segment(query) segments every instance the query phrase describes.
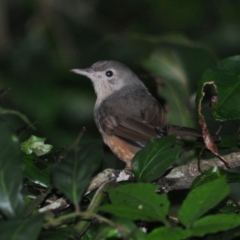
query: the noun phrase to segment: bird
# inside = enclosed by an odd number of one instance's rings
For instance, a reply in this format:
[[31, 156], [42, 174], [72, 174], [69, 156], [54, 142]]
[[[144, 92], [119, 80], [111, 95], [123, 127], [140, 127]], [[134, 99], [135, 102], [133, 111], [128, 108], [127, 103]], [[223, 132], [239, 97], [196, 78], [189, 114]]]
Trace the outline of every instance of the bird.
[[152, 139], [161, 138], [168, 135], [183, 136], [191, 136], [197, 138], [202, 138], [202, 131], [187, 127], [183, 127], [169, 124], [167, 120], [167, 114], [164, 108], [153, 96], [141, 80], [132, 70], [122, 63], [112, 60], [97, 61], [90, 68], [78, 68], [70, 70], [71, 72], [85, 76], [91, 80], [97, 97], [94, 108], [94, 118], [98, 129], [102, 136], [104, 142], [118, 158], [126, 163], [126, 168], [131, 169], [131, 162], [136, 153], [140, 150], [145, 147], [148, 142]]

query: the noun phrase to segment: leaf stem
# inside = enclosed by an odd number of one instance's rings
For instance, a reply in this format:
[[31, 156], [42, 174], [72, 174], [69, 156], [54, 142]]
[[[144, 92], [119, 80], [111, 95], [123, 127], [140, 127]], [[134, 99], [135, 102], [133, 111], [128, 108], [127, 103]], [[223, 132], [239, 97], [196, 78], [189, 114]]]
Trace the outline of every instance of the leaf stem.
[[79, 236], [82, 236], [90, 225], [92, 219], [96, 219], [101, 222], [103, 222], [114, 228], [115, 228], [121, 232], [122, 236], [126, 236], [127, 234], [126, 230], [112, 221], [96, 213], [97, 212], [99, 207], [106, 197], [108, 192], [115, 184], [114, 182], [110, 181], [111, 182], [106, 182], [102, 184], [96, 192], [94, 196], [90, 205], [89, 206], [87, 211], [83, 212], [80, 211], [71, 213], [61, 216], [57, 218], [53, 218], [48, 215], [46, 219], [47, 223], [46, 222], [45, 227], [55, 226], [60, 225], [67, 220], [73, 218], [80, 217], [85, 218], [80, 220], [77, 224], [75, 228]]

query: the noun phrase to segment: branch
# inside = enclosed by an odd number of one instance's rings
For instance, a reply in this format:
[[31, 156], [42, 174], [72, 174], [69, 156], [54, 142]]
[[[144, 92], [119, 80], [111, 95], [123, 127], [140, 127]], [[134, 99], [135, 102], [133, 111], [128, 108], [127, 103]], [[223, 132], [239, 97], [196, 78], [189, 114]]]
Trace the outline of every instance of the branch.
[[[186, 189], [190, 188], [193, 181], [196, 177], [200, 175], [198, 168], [198, 160], [196, 159], [187, 164], [173, 168], [167, 175], [162, 177], [157, 181], [160, 186], [162, 191], [167, 192], [174, 190]], [[134, 176], [132, 172], [128, 169], [119, 170], [111, 169], [106, 169], [95, 176], [90, 183], [86, 192], [85, 195], [100, 187], [103, 184], [107, 182], [119, 182], [131, 180], [134, 180]], [[218, 166], [220, 168], [226, 169], [226, 167], [223, 162], [222, 162], [216, 157], [208, 160], [201, 160], [200, 165], [203, 172], [214, 166]], [[231, 169], [240, 166], [240, 152], [234, 152], [224, 156], [228, 159], [229, 166], [230, 164]], [[57, 204], [54, 202], [50, 204], [46, 207], [39, 209], [40, 212], [43, 212], [51, 210], [55, 210], [59, 208], [64, 208], [68, 204], [63, 198], [57, 199]]]
[[[196, 177], [200, 175], [198, 168], [198, 160], [196, 159], [184, 165], [173, 168], [166, 176], [161, 177], [158, 181], [159, 184], [164, 191], [164, 192], [168, 192], [172, 190], [189, 189], [193, 181]], [[118, 170], [110, 169], [106, 169], [94, 177], [89, 186], [86, 194], [92, 191], [106, 181], [115, 181], [117, 182], [129, 180], [133, 180], [134, 176], [132, 172], [128, 169]], [[216, 157], [208, 160], [201, 160], [200, 165], [203, 172], [214, 166], [218, 166], [220, 168], [226, 169], [226, 167], [223, 162], [222, 162]], [[234, 168], [240, 166], [240, 152], [234, 152], [224, 156], [228, 159], [228, 161], [230, 168]]]
[[[174, 168], [165, 176], [159, 179], [158, 183], [161, 185], [164, 191], [168, 192], [172, 190], [186, 189], [190, 188], [191, 185], [193, 181], [196, 177], [200, 175], [199, 171], [198, 170], [198, 160], [196, 159], [187, 164]], [[216, 166], [223, 169], [227, 169], [224, 163], [220, 161], [217, 157], [214, 157], [214, 158], [206, 160], [201, 160], [200, 163], [201, 168], [202, 172], [206, 171], [212, 167]], [[227, 159], [231, 169], [240, 166], [240, 152], [234, 152], [224, 156]]]

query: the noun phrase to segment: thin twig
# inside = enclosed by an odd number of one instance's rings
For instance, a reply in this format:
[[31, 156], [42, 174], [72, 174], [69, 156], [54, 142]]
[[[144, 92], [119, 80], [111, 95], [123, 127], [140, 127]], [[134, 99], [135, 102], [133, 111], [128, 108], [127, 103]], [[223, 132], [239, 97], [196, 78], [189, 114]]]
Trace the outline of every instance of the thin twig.
[[69, 152], [73, 150], [77, 145], [82, 137], [86, 130], [85, 126], [84, 128], [83, 126], [82, 128], [76, 139], [72, 145], [67, 149], [67, 152]]

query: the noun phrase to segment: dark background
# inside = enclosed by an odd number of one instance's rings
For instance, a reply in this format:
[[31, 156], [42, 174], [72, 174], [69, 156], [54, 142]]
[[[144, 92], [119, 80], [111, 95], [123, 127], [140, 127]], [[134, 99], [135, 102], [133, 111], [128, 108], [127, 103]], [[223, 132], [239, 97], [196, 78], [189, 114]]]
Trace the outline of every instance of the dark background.
[[[237, 55], [240, 51], [240, 1], [202, 0], [187, 0], [183, 1], [171, 0], [84, 0], [63, 0], [59, 1], [47, 0], [0, 0], [0, 89], [11, 88], [0, 97], [2, 107], [8, 109], [16, 109], [28, 116], [32, 122], [37, 121], [35, 135], [46, 137], [50, 143], [59, 148], [72, 143], [84, 125], [87, 129], [82, 140], [101, 139], [94, 122], [92, 113], [95, 100], [95, 94], [90, 81], [83, 77], [75, 75], [69, 72], [70, 69], [80, 67], [88, 67], [98, 60], [113, 59], [124, 63], [135, 71], [151, 89], [152, 93], [156, 93], [154, 77], [150, 72], [149, 59], [156, 53], [162, 56], [167, 52], [176, 52], [181, 55], [182, 66], [188, 77], [188, 85], [192, 94], [196, 91], [196, 84], [205, 68], [215, 66], [217, 60], [233, 55]], [[10, 115], [5, 117], [11, 122], [16, 130], [25, 124], [17, 118]]]

